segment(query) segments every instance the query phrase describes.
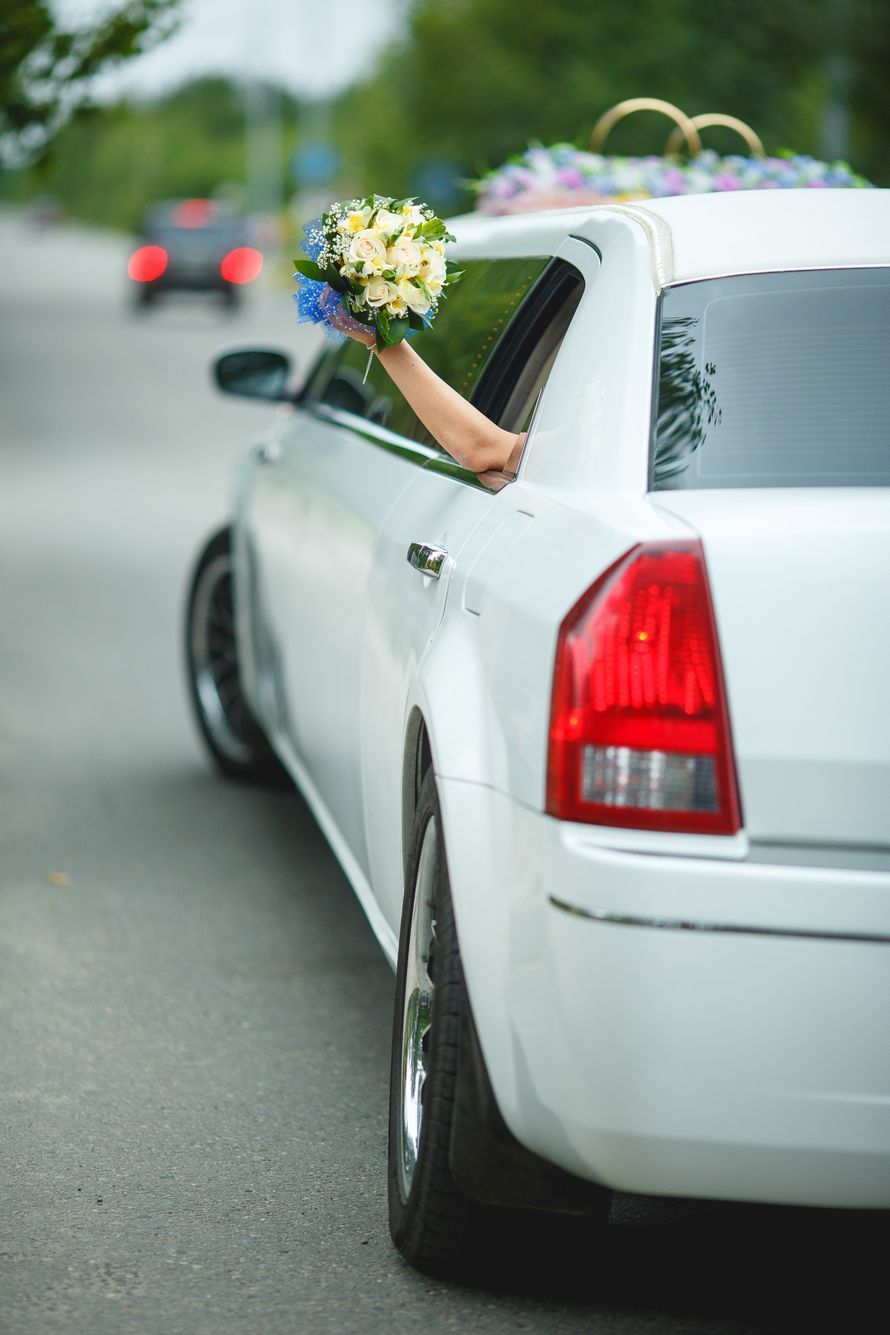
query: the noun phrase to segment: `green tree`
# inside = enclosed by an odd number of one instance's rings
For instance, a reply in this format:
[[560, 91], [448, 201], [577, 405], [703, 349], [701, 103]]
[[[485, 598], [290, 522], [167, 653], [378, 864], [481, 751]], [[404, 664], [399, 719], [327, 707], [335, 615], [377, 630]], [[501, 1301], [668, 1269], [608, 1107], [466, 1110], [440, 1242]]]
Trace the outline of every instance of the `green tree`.
[[[374, 77], [344, 95], [337, 120], [357, 189], [379, 188], [398, 193], [410, 187], [411, 165], [430, 158], [449, 159], [471, 178], [534, 140], [587, 142], [597, 116], [615, 102], [640, 94], [672, 100], [690, 114], [720, 110], [749, 121], [773, 151], [786, 147], [819, 155], [826, 106], [840, 55], [850, 122], [853, 166], [878, 181], [890, 179], [890, 153], [885, 132], [890, 96], [890, 9], [885, 0], [748, 0], [743, 7], [731, 0], [638, 0], [632, 5], [615, 5], [612, 0], [563, 0], [554, 6], [531, 0], [415, 0], [404, 37], [382, 57]], [[659, 152], [670, 127], [643, 116], [616, 127], [607, 147], [614, 152]], [[717, 130], [708, 140], [723, 151], [737, 151], [738, 139]]]
[[0, 39], [0, 144], [7, 162], [33, 157], [43, 150], [68, 116], [85, 98], [89, 81], [101, 71], [122, 60], [139, 54], [175, 30], [181, 0], [128, 0], [99, 23], [71, 29], [59, 26], [46, 0], [5, 0]]
[[[189, 81], [157, 101], [146, 103], [121, 102], [75, 118], [58, 133], [51, 153], [25, 171], [7, 173], [0, 179], [6, 198], [20, 200], [46, 192], [57, 198], [71, 216], [90, 222], [132, 230], [137, 229], [148, 205], [160, 199], [224, 194], [242, 204], [245, 175], [245, 119], [244, 90], [222, 76]], [[268, 154], [279, 153], [282, 181], [297, 143], [300, 107], [286, 92], [274, 89], [282, 111], [283, 134], [270, 133]]]

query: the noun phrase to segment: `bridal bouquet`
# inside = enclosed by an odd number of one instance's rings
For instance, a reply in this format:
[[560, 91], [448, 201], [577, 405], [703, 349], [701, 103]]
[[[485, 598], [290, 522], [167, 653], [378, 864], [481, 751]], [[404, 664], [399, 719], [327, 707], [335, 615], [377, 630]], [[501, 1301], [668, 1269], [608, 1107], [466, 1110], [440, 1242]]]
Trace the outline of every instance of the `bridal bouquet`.
[[412, 332], [430, 326], [448, 287], [460, 277], [460, 268], [444, 258], [445, 243], [454, 240], [442, 219], [412, 198], [399, 199], [373, 195], [332, 204], [323, 216], [304, 227], [306, 260], [294, 260], [299, 318], [303, 321], [323, 324], [334, 334], [342, 332], [342, 312], [374, 334], [378, 350], [395, 345]]

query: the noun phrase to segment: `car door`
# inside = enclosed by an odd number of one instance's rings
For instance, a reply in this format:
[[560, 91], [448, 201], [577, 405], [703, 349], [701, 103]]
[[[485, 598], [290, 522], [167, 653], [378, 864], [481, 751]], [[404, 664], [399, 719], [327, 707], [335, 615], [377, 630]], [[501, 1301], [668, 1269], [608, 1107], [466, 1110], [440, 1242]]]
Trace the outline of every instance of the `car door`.
[[[329, 358], [327, 372], [314, 378], [315, 392], [304, 401], [254, 489], [248, 528], [276, 685], [277, 743], [284, 746], [357, 888], [368, 882], [369, 870], [365, 785], [383, 781], [401, 747], [402, 719], [391, 729], [362, 728], [379, 708], [388, 716], [441, 620], [451, 571], [467, 538], [486, 515], [497, 491], [454, 463], [431, 441], [376, 359], [365, 378], [367, 351], [350, 341]], [[434, 331], [417, 337], [418, 350], [457, 388], [468, 395], [479, 385], [482, 370], [498, 364], [491, 351], [509, 324], [518, 323], [530, 292], [549, 265], [547, 259], [476, 261], [441, 312]], [[376, 753], [372, 763], [364, 764], [368, 746]]]
[[[415, 678], [434, 643], [456, 575], [484, 549], [493, 555], [528, 518], [517, 514], [507, 476], [469, 474], [441, 452], [426, 463], [387, 514], [375, 553], [365, 621], [362, 681], [362, 782], [368, 862], [376, 903], [393, 932], [397, 932], [402, 906], [402, 802], [408, 704]], [[534, 432], [533, 420], [549, 373], [583, 290], [582, 275], [574, 265], [558, 259], [547, 264], [510, 321], [495, 336], [488, 361], [472, 395], [475, 404], [506, 430]], [[412, 542], [443, 552], [443, 579], [435, 583], [405, 559]], [[456, 388], [461, 385], [461, 366], [449, 356], [448, 347], [430, 344], [425, 352], [435, 370]], [[484, 305], [489, 278], [480, 284], [479, 303]], [[454, 682], [455, 708], [459, 708], [460, 682]], [[490, 338], [490, 327], [480, 342]]]

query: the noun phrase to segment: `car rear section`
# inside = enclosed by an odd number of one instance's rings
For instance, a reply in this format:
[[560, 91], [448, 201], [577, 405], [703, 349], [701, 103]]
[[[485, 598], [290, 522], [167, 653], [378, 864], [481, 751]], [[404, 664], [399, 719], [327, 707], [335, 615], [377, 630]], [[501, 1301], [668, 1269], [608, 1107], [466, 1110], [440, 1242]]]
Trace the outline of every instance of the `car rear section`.
[[863, 266], [853, 272], [759, 275], [680, 285], [660, 297], [654, 324], [658, 348], [647, 495], [575, 496], [518, 485], [506, 505], [526, 517], [505, 558], [479, 577], [463, 630], [465, 658], [479, 661], [479, 688], [463, 704], [486, 739], [487, 771], [446, 739], [434, 739], [452, 883], [473, 1015], [500, 1111], [520, 1143], [572, 1173], [622, 1190], [794, 1204], [886, 1208], [890, 1202], [890, 716], [886, 685], [890, 646], [890, 484], [887, 271]]
[[[681, 720], [646, 705], [592, 728], [590, 740], [568, 748], [556, 698], [550, 713], [550, 779], [537, 801], [518, 799], [508, 782], [481, 783], [458, 773], [459, 757], [444, 759], [439, 785], [467, 979], [482, 1048], [503, 1117], [521, 1143], [572, 1173], [627, 1191], [854, 1207], [890, 1205], [890, 1041], [886, 1019], [890, 994], [890, 850], [887, 833], [888, 748], [884, 680], [886, 628], [873, 626], [882, 598], [873, 560], [881, 526], [876, 504], [853, 495], [835, 515], [824, 496], [794, 508], [812, 532], [795, 545], [782, 524], [755, 564], [720, 506], [683, 513], [683, 534], [629, 543], [616, 571], [636, 563], [662, 602], [680, 604], [685, 594], [651, 573], [666, 552], [701, 562], [710, 593], [720, 692], [710, 718], [725, 716], [727, 728], [712, 728], [708, 710]], [[506, 751], [530, 725], [521, 667], [504, 663], [499, 701], [481, 702], [478, 722]], [[528, 583], [547, 558], [531, 537], [540, 515], [531, 523], [525, 555], [513, 548], [513, 574], [494, 581], [484, 610], [495, 646], [511, 579]], [[569, 639], [553, 627], [551, 677], [558, 689]], [[834, 533], [858, 517], [846, 558], [828, 561]], [[637, 654], [639, 625], [629, 616], [615, 660]], [[574, 768], [574, 807], [555, 815], [565, 797], [565, 767]], [[652, 657], [660, 657], [662, 628], [648, 631]], [[586, 704], [603, 683], [586, 677]], [[841, 606], [829, 629], [823, 606]], [[592, 582], [591, 600], [603, 599], [603, 581]]]
[[236, 301], [240, 290], [260, 275], [264, 256], [248, 240], [246, 222], [212, 201], [204, 199], [185, 199], [172, 204], [156, 206], [145, 220], [139, 244], [128, 262], [128, 273], [139, 301], [146, 305], [164, 292], [217, 292], [229, 302]]

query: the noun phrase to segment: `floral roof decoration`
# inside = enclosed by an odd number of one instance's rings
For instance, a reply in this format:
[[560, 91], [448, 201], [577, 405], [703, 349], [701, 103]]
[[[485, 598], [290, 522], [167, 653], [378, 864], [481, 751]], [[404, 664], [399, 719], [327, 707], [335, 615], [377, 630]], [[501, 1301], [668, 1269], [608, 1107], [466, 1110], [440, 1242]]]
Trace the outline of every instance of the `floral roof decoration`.
[[[474, 183], [478, 211], [488, 214], [503, 214], [681, 195], [744, 190], [803, 188], [868, 188], [871, 184], [843, 162], [826, 163], [809, 156], [784, 152], [778, 156], [765, 156], [756, 135], [735, 119], [711, 114], [689, 119], [675, 108], [669, 108], [692, 153], [686, 160], [670, 153], [638, 157], [606, 155], [599, 151], [580, 149], [566, 142], [545, 146], [536, 142]], [[724, 156], [702, 147], [696, 128], [715, 124], [729, 125], [743, 133], [751, 153]], [[604, 124], [607, 129], [631, 109], [666, 110], [671, 105], [650, 99], [634, 99], [613, 109], [601, 118], [594, 133], [594, 146], [601, 147], [605, 134], [598, 132]], [[677, 141], [676, 131], [668, 146]]]

